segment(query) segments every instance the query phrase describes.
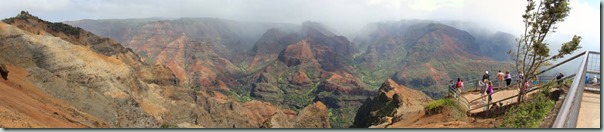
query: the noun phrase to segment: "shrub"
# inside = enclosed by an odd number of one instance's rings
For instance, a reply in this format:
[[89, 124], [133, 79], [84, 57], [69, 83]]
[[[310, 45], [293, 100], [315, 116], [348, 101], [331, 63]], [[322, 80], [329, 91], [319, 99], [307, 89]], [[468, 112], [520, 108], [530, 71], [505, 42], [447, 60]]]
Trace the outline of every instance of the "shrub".
[[512, 108], [504, 115], [504, 122], [498, 127], [509, 128], [538, 128], [541, 123], [548, 113], [554, 108], [555, 102], [549, 99], [543, 94], [539, 93], [535, 98]]

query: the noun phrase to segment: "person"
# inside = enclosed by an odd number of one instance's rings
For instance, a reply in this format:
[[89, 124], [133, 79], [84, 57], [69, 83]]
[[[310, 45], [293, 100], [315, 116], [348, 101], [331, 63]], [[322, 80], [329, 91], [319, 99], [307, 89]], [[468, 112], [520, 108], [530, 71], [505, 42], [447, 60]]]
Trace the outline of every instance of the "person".
[[565, 76], [561, 73], [559, 73], [556, 77], [557, 83], [560, 84], [562, 83], [562, 78]]
[[484, 80], [479, 82], [480, 88], [481, 86], [480, 92], [481, 96], [480, 96], [483, 102], [485, 100], [484, 98], [486, 90], [488, 87], [488, 81], [489, 80], [485, 79]]
[[598, 79], [596, 75], [594, 75], [592, 81], [593, 84], [597, 84], [598, 83]]
[[585, 82], [585, 84], [588, 84], [590, 80], [589, 81], [589, 77], [590, 76], [586, 75]]
[[460, 95], [460, 90], [462, 86], [462, 83], [460, 78], [458, 78], [455, 86], [455, 93], [456, 91], [457, 95]]
[[526, 82], [525, 82], [523, 91], [521, 92], [526, 93], [527, 93], [529, 89], [530, 85], [533, 81], [534, 80], [530, 80]]
[[508, 88], [511, 83], [512, 79], [512, 77], [509, 71], [506, 71], [505, 77], [506, 85], [506, 90]]
[[485, 73], [482, 78], [482, 80], [486, 80], [485, 79], [487, 80], [491, 80], [489, 79], [490, 77], [488, 71], [485, 71]]
[[499, 82], [498, 83], [498, 87], [501, 88], [502, 88], [502, 82], [503, 84], [505, 74], [503, 72], [499, 71], [497, 75], [497, 78]]

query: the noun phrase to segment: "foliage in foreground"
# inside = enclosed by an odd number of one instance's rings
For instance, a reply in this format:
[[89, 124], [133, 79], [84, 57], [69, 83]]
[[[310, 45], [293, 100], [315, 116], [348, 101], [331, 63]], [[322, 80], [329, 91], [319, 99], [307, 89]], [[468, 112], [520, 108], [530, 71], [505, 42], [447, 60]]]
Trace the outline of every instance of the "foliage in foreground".
[[555, 105], [555, 101], [549, 99], [543, 93], [539, 93], [534, 99], [526, 101], [518, 106], [515, 106], [512, 108], [505, 114], [503, 123], [498, 127], [505, 128], [538, 128], [541, 123], [549, 112], [552, 110]]

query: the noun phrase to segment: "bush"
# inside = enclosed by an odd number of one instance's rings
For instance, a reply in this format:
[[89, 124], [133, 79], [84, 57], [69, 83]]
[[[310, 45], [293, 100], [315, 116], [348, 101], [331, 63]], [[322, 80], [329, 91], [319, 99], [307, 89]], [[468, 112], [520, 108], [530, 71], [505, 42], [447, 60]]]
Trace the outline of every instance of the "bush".
[[507, 128], [538, 128], [541, 123], [548, 113], [554, 108], [555, 102], [549, 99], [543, 94], [539, 93], [534, 99], [528, 100], [521, 104], [510, 109], [504, 116], [504, 122], [498, 127]]
[[79, 27], [75, 27], [59, 22], [57, 23], [48, 23], [48, 28], [52, 30], [52, 31], [59, 32], [63, 32], [68, 35], [73, 35], [79, 37], [80, 31], [81, 29]]

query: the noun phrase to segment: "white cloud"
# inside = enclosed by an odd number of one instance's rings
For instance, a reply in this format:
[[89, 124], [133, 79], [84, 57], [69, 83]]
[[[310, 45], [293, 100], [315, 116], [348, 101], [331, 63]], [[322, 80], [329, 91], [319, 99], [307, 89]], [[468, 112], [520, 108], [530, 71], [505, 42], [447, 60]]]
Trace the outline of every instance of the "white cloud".
[[[387, 21], [397, 21], [401, 19], [421, 19], [466, 21], [476, 23], [476, 26], [486, 27], [495, 31], [504, 31], [517, 36], [521, 34], [523, 29], [521, 17], [527, 1], [517, 0], [506, 1], [496, 0], [285, 0], [143, 0], [60, 0], [0, 0], [0, 19], [15, 16], [20, 10], [26, 10], [44, 19], [52, 21], [60, 21], [86, 19], [135, 18], [154, 17], [214, 17], [235, 20], [298, 23], [308, 20], [321, 22], [332, 27], [349, 36], [370, 22]], [[571, 0], [571, 13], [565, 22], [559, 24], [559, 30], [551, 38], [560, 38], [575, 34], [584, 36], [584, 42], [599, 43], [599, 6], [593, 6], [594, 2], [578, 2], [578, 0]]]

